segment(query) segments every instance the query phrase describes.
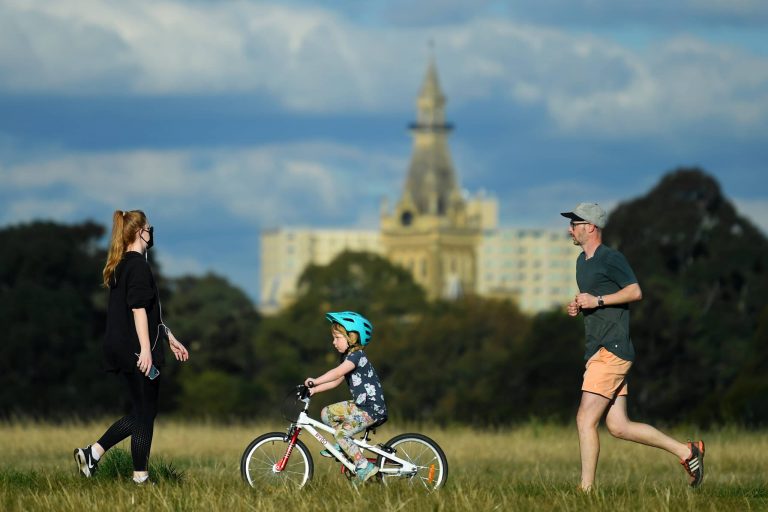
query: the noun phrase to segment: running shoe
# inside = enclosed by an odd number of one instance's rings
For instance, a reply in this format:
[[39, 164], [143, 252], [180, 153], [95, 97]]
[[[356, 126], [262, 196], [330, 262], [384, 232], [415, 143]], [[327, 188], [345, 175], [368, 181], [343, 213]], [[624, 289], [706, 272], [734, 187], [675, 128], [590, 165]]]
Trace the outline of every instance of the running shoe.
[[92, 477], [96, 472], [98, 465], [98, 461], [93, 458], [91, 444], [84, 448], [78, 448], [74, 450], [74, 458], [77, 464], [79, 472], [80, 472], [86, 477]]
[[687, 444], [690, 450], [690, 455], [686, 460], [681, 460], [681, 464], [688, 474], [690, 478], [689, 486], [693, 487], [697, 487], [702, 483], [704, 476], [704, 463], [705, 447], [703, 441], [701, 440], [696, 442], [688, 441]]

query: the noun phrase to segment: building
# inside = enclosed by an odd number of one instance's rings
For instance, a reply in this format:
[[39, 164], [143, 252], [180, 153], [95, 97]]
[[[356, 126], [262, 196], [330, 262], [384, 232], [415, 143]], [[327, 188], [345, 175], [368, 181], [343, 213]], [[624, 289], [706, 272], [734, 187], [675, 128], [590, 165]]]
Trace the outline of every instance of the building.
[[413, 139], [413, 150], [403, 193], [393, 212], [383, 212], [381, 219], [381, 233], [385, 256], [391, 261], [408, 269], [430, 298], [455, 298], [466, 292], [474, 293], [476, 289], [477, 267], [476, 255], [482, 232], [482, 218], [479, 211], [471, 210], [461, 192], [451, 158], [447, 138], [452, 126], [445, 121], [445, 98], [440, 87], [434, 62], [431, 61], [422, 87], [417, 99], [417, 119], [410, 127]]
[[470, 197], [463, 194], [451, 158], [448, 140], [452, 127], [445, 119], [446, 99], [441, 89], [434, 61], [430, 61], [416, 104], [416, 121], [410, 125], [413, 142], [411, 160], [401, 196], [393, 209], [382, 208], [379, 231], [351, 230], [279, 229], [262, 232], [261, 238], [261, 310], [267, 313], [281, 309], [294, 300], [300, 275], [309, 263], [324, 265], [345, 250], [374, 252], [409, 270], [417, 283], [422, 285], [430, 298], [452, 299], [467, 294], [514, 299], [525, 312], [535, 312], [566, 304], [576, 292], [575, 259], [580, 250], [572, 244], [565, 230], [498, 228], [498, 201], [482, 192]]
[[293, 302], [301, 273], [309, 264], [324, 265], [329, 263], [339, 254], [345, 250], [370, 252], [382, 254], [381, 234], [375, 230], [347, 230], [286, 228], [264, 231], [261, 235], [261, 285], [260, 308], [265, 314], [275, 312]]
[[479, 267], [478, 286], [478, 295], [489, 297], [511, 298], [516, 301], [522, 310], [528, 312], [537, 312], [564, 305], [574, 297], [577, 289], [575, 281], [575, 259], [582, 250], [573, 244], [565, 229], [558, 231], [539, 229], [524, 229], [504, 228], [485, 233], [478, 252]]

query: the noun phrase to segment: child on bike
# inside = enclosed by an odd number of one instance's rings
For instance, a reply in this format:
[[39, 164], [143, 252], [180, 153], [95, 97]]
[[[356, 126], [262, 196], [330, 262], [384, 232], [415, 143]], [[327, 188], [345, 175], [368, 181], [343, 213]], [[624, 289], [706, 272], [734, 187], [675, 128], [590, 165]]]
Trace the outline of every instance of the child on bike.
[[[333, 404], [321, 409], [321, 419], [325, 424], [336, 429], [337, 446], [347, 454], [356, 465], [356, 474], [360, 482], [365, 482], [378, 472], [378, 467], [366, 459], [359, 448], [353, 443], [353, 436], [372, 425], [383, 423], [387, 418], [387, 410], [381, 384], [376, 372], [362, 348], [369, 343], [372, 335], [372, 324], [360, 314], [350, 311], [326, 313], [326, 317], [331, 323], [332, 343], [341, 356], [339, 365], [316, 378], [306, 378], [305, 383], [313, 395], [336, 387], [345, 379], [352, 395], [352, 400]], [[331, 457], [330, 453], [324, 450], [323, 456]]]

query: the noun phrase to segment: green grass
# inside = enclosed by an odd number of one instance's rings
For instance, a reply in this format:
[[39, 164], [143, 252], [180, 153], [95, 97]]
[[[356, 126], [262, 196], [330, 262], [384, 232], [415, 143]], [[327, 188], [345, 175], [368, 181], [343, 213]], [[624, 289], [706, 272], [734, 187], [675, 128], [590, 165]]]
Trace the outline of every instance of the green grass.
[[578, 442], [574, 428], [534, 423], [506, 430], [480, 431], [467, 428], [398, 427], [388, 424], [374, 438], [381, 442], [403, 431], [419, 431], [435, 439], [446, 452], [450, 467], [447, 487], [433, 494], [372, 484], [356, 489], [340, 474], [338, 465], [318, 456], [319, 445], [306, 435], [301, 436], [312, 452], [315, 463], [315, 478], [303, 491], [253, 489], [244, 484], [239, 475], [239, 459], [248, 442], [263, 432], [283, 429], [283, 425], [219, 425], [157, 421], [150, 472], [158, 485], [139, 488], [132, 483], [128, 442], [109, 452], [94, 479], [85, 479], [76, 474], [71, 450], [94, 441], [108, 425], [108, 420], [99, 423], [54, 425], [19, 421], [0, 425], [0, 510], [102, 511], [107, 510], [250, 510], [283, 512], [360, 510], [417, 511], [555, 510], [562, 511], [670, 510], [725, 511], [768, 510], [768, 433], [728, 428], [707, 432], [676, 428], [670, 432], [675, 438], [703, 437], [707, 443], [706, 478], [702, 488], [693, 491], [686, 484], [686, 477], [675, 457], [655, 449], [613, 439], [605, 432], [601, 432], [602, 450], [596, 491], [586, 497], [575, 490], [579, 475]]

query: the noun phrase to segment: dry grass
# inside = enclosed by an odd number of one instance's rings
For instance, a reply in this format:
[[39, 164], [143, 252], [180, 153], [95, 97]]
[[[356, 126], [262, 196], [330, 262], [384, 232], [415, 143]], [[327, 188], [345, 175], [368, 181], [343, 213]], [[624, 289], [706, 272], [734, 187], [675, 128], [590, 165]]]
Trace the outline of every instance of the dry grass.
[[707, 475], [703, 487], [694, 491], [687, 487], [684, 473], [674, 457], [658, 450], [612, 439], [606, 432], [601, 434], [603, 446], [598, 475], [599, 489], [587, 497], [575, 491], [579, 471], [578, 444], [574, 428], [535, 424], [500, 431], [480, 431], [467, 428], [407, 427], [397, 428], [389, 424], [380, 430], [375, 439], [382, 442], [403, 431], [421, 431], [436, 440], [447, 454], [450, 468], [447, 487], [431, 494], [372, 484], [356, 490], [338, 472], [338, 466], [318, 456], [318, 444], [305, 437], [315, 459], [315, 478], [309, 487], [299, 492], [248, 488], [239, 477], [239, 458], [251, 439], [266, 431], [283, 430], [284, 425], [242, 425], [230, 426], [168, 422], [161, 419], [156, 426], [153, 460], [171, 462], [185, 474], [181, 484], [162, 479], [156, 487], [136, 488], [128, 477], [116, 479], [104, 478], [87, 480], [77, 476], [71, 456], [73, 448], [95, 441], [108, 423], [53, 425], [19, 421], [0, 425], [0, 510], [23, 510], [92, 511], [115, 510], [209, 510], [310, 511], [369, 510], [414, 511], [556, 510], [560, 511], [603, 510], [704, 510], [719, 511], [768, 510], [768, 434], [728, 428], [704, 433], [681, 430], [672, 431], [676, 438], [703, 437], [707, 444]]

